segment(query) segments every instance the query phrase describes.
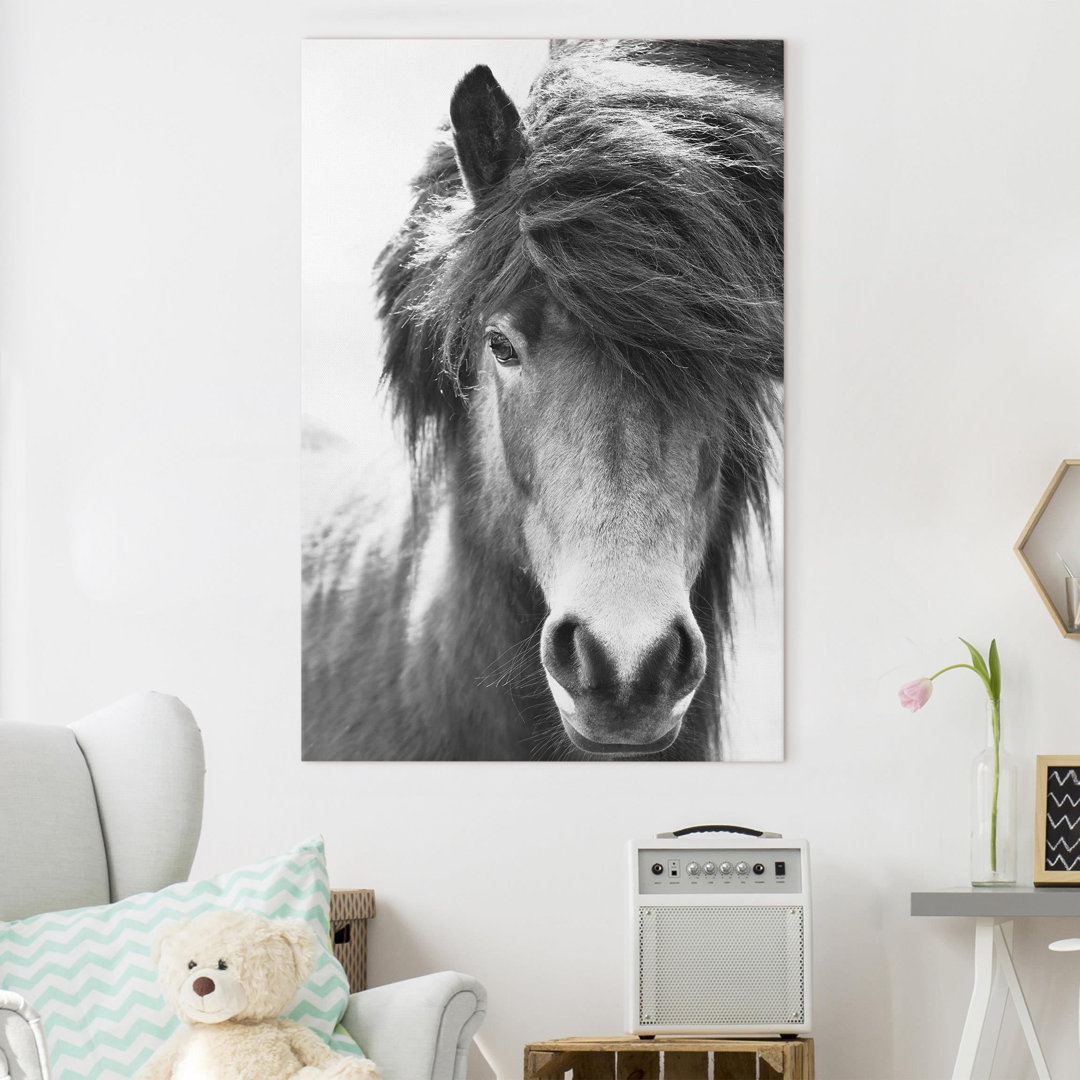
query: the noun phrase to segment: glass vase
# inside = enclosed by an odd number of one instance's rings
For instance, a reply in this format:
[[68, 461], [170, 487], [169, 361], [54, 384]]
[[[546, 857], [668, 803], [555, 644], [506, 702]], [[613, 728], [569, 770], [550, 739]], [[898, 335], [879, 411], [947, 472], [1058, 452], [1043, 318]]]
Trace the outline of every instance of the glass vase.
[[1016, 884], [1016, 766], [1001, 744], [1000, 701], [988, 701], [987, 706], [987, 745], [974, 759], [972, 781], [972, 802], [970, 868], [971, 881], [973, 886], [1010, 886]]

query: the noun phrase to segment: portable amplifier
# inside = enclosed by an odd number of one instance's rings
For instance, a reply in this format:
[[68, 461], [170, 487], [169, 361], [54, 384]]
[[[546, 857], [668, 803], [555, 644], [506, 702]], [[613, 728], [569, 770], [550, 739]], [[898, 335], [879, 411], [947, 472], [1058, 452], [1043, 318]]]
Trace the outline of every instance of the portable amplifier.
[[809, 1033], [811, 1025], [811, 917], [808, 843], [730, 826], [696, 826], [630, 845], [630, 911], [628, 1001], [628, 1033], [636, 1034], [792, 1035]]

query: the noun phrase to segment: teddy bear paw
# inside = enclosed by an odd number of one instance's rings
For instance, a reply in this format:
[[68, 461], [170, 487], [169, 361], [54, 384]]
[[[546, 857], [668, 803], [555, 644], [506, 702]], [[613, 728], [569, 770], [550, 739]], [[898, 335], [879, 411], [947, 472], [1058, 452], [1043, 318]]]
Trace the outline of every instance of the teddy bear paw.
[[377, 1067], [369, 1059], [355, 1058], [342, 1058], [325, 1071], [327, 1080], [378, 1080], [379, 1075]]

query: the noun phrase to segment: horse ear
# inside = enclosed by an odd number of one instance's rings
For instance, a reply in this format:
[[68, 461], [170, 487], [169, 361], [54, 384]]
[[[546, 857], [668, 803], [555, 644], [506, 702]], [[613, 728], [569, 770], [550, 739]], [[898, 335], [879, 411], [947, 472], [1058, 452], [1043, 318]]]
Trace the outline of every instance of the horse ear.
[[463, 77], [456, 86], [450, 104], [450, 117], [459, 168], [467, 190], [475, 203], [500, 183], [513, 165], [524, 154], [525, 142], [518, 111], [487, 66], [479, 65]]

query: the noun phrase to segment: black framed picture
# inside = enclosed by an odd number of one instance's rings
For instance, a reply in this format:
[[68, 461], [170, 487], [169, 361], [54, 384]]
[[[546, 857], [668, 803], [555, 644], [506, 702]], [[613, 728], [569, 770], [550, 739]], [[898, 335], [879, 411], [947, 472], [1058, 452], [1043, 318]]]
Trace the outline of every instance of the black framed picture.
[[1046, 885], [1080, 885], [1080, 756], [1056, 755], [1039, 755], [1036, 760], [1036, 793], [1034, 867], [1034, 883]]

